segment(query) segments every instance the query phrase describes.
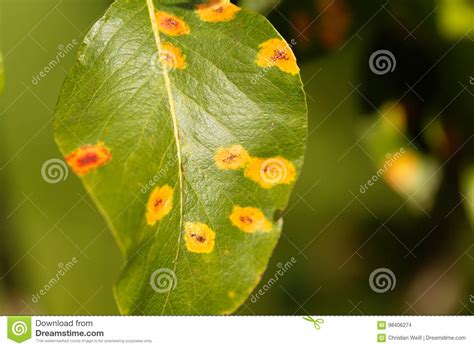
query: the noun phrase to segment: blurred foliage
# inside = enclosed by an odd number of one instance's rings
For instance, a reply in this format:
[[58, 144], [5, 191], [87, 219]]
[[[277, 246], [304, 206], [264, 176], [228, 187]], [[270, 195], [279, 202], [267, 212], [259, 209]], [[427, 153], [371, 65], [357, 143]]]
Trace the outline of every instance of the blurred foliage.
[[465, 170], [462, 177], [462, 196], [466, 203], [466, 208], [468, 216], [474, 229], [474, 166], [471, 166]]
[[[257, 290], [269, 281], [278, 269], [278, 264], [295, 256], [297, 263], [255, 303], [249, 299], [239, 312], [247, 314], [305, 314], [309, 313], [353, 314], [468, 314], [474, 311], [468, 295], [474, 292], [474, 249], [472, 190], [474, 95], [471, 66], [474, 53], [472, 23], [467, 16], [474, 6], [471, 1], [400, 0], [384, 1], [328, 0], [284, 0], [267, 16], [293, 46], [300, 61], [310, 109], [310, 134], [305, 167], [289, 208], [284, 214], [285, 224], [281, 241]], [[74, 62], [73, 53], [35, 87], [30, 81], [56, 54], [57, 46], [81, 38], [107, 6], [107, 1], [64, 1], [54, 10], [57, 0], [31, 1], [2, 0], [2, 10], [7, 14], [1, 26], [9, 28], [3, 49], [8, 78], [0, 110], [0, 183], [2, 190], [0, 239], [1, 271], [12, 270], [0, 281], [0, 309], [32, 311], [50, 314], [110, 314], [117, 313], [110, 289], [120, 271], [121, 262], [118, 251], [101, 218], [87, 197], [75, 204], [85, 193], [78, 180], [71, 176], [63, 183], [50, 185], [41, 180], [40, 169], [45, 160], [60, 156], [53, 141], [50, 120], [64, 74]], [[387, 153], [395, 154], [401, 146], [416, 153], [390, 181], [384, 176], [364, 193], [359, 190], [381, 167]], [[393, 292], [378, 295], [369, 289], [368, 276], [377, 267], [389, 267], [397, 276], [397, 285]], [[37, 305], [29, 300], [56, 272], [58, 262], [64, 262], [77, 255], [79, 262]], [[381, 49], [391, 50], [397, 61], [395, 72], [382, 76], [371, 73], [368, 62], [372, 52]], [[424, 199], [409, 198], [394, 185], [411, 179], [421, 169], [423, 181], [434, 173], [432, 184], [417, 187]], [[419, 207], [425, 199], [431, 204]]]
[[281, 1], [282, 0], [242, 0], [238, 2], [240, 6], [257, 12], [265, 15], [266, 14], [270, 11], [278, 6]]
[[438, 22], [441, 34], [445, 37], [449, 39], [455, 40], [464, 35], [472, 27], [474, 20], [474, 6], [472, 0], [438, 0], [439, 11]]

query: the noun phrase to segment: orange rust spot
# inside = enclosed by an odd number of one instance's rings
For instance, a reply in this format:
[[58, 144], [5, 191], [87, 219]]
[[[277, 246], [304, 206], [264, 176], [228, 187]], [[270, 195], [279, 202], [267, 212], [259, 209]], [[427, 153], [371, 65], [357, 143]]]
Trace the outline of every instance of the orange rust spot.
[[215, 244], [215, 232], [210, 229], [206, 224], [200, 223], [192, 223], [188, 222], [185, 226], [185, 239], [187, 248], [190, 252], [197, 253], [210, 253], [213, 251]]
[[146, 217], [148, 225], [152, 226], [158, 221], [164, 218], [172, 210], [173, 202], [173, 189], [168, 185], [163, 185], [165, 186], [155, 188], [151, 194], [148, 200], [147, 205]]
[[112, 155], [108, 148], [104, 146], [104, 145], [101, 141], [95, 145], [85, 145], [78, 148], [65, 157], [68, 164], [73, 170], [77, 175], [81, 176], [85, 175], [89, 173], [94, 169], [98, 168], [104, 165], [112, 159]]
[[162, 63], [169, 69], [179, 69], [181, 70], [186, 68], [186, 57], [182, 53], [180, 48], [173, 45], [169, 43], [162, 43], [161, 46], [160, 58]]
[[190, 29], [187, 23], [183, 19], [179, 17], [163, 11], [157, 11], [155, 14], [157, 24], [160, 31], [170, 36], [175, 36], [186, 35], [190, 33]]
[[216, 153], [214, 160], [218, 168], [224, 170], [236, 170], [244, 167], [249, 161], [250, 157], [247, 151], [240, 145], [233, 145], [227, 148], [219, 148]]
[[211, 22], [222, 22], [229, 21], [235, 18], [236, 14], [242, 10], [239, 7], [233, 4], [228, 0], [210, 0], [206, 3], [197, 5], [195, 10], [202, 21]]
[[246, 207], [234, 206], [232, 213], [229, 217], [233, 225], [237, 227], [241, 230], [247, 233], [264, 232], [270, 232], [272, 229], [272, 225], [260, 209], [253, 207]]
[[285, 72], [289, 73], [293, 75], [297, 75], [300, 71], [296, 61], [296, 58], [288, 44], [284, 40], [278, 39], [271, 39], [266, 41], [259, 46], [260, 50], [258, 54], [256, 62], [260, 67], [267, 68], [276, 66], [281, 70]]
[[246, 168], [244, 173], [246, 177], [257, 183], [263, 188], [268, 189], [280, 184], [290, 184], [296, 180], [296, 170], [294, 164], [290, 161], [278, 155], [277, 157], [269, 158], [268, 159], [255, 157], [251, 158]]

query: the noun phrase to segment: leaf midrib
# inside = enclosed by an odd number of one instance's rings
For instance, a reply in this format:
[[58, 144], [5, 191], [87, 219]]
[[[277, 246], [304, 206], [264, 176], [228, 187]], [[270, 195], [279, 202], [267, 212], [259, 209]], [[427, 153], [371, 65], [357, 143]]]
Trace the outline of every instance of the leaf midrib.
[[[182, 165], [181, 146], [179, 137], [178, 122], [174, 100], [171, 88], [171, 82], [169, 77], [167, 68], [159, 57], [160, 54], [161, 40], [155, 15], [155, 7], [152, 0], [146, 0], [151, 24], [159, 59], [167, 93], [171, 116], [173, 121], [174, 134], [177, 151], [179, 184], [180, 198], [180, 217], [177, 249], [175, 259], [173, 263], [174, 271], [175, 273], [177, 265], [177, 260], [179, 256], [181, 235], [183, 228], [183, 222], [184, 208], [183, 206], [184, 198], [183, 176]], [[169, 291], [167, 297], [163, 305], [163, 313], [169, 300]]]

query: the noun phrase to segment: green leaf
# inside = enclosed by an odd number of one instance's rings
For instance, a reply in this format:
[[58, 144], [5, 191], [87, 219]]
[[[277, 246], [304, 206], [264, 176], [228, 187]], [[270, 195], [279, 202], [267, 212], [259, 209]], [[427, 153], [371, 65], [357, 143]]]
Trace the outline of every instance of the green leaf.
[[5, 77], [4, 70], [3, 61], [3, 57], [1, 51], [0, 53], [0, 96], [3, 93]]
[[79, 53], [78, 61], [65, 81], [58, 103], [55, 122], [56, 140], [69, 165], [81, 178], [87, 190], [107, 220], [127, 261], [115, 289], [115, 295], [121, 314], [224, 314], [234, 312], [251, 293], [265, 269], [281, 232], [282, 224], [280, 213], [287, 205], [292, 188], [302, 166], [307, 130], [305, 97], [293, 53], [265, 18], [224, 2], [197, 10], [193, 2], [138, 0], [117, 0], [94, 26], [85, 39]]

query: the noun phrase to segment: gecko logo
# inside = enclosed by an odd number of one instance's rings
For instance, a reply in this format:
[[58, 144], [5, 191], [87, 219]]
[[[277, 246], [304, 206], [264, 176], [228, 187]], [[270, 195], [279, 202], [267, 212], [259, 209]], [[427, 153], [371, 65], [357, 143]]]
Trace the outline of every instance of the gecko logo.
[[21, 316], [16, 316], [12, 317], [8, 317], [7, 322], [7, 338], [18, 343], [21, 343], [30, 339], [31, 337], [31, 317]]

